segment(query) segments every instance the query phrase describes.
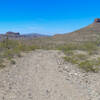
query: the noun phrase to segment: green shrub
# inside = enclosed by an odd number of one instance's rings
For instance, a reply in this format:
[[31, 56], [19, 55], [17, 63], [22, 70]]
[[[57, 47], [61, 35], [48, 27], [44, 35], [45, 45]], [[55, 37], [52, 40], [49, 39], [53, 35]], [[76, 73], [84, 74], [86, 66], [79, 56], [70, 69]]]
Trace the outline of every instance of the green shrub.
[[9, 50], [5, 50], [3, 54], [4, 58], [12, 58], [14, 54], [14, 52], [13, 51], [8, 49]]
[[71, 50], [67, 51], [64, 51], [65, 55], [70, 56], [74, 55], [74, 52]]
[[1, 68], [7, 67], [5, 65], [1, 63], [0, 65], [0, 69]]
[[81, 60], [85, 60], [89, 57], [85, 54], [76, 54], [75, 57], [76, 55], [77, 59]]
[[65, 55], [64, 60], [72, 64], [77, 64], [79, 67], [80, 68], [84, 69], [86, 72], [90, 72], [88, 71], [94, 72], [98, 72], [99, 71], [100, 61], [100, 56], [98, 59], [86, 60], [88, 57], [86, 55], [82, 54], [78, 54], [76, 55], [70, 56], [66, 56]]
[[19, 44], [15, 49], [15, 51], [19, 52], [24, 51], [31, 51], [37, 49], [37, 47], [33, 45], [31, 45]]
[[64, 51], [64, 52], [69, 51], [76, 50], [77, 49], [77, 45], [76, 44], [72, 44], [71, 42], [71, 44], [67, 44], [63, 46], [58, 47], [58, 49]]
[[72, 54], [74, 55], [66, 56], [64, 57], [65, 61], [69, 62], [73, 64], [79, 64], [77, 63], [81, 62], [81, 60], [83, 60], [87, 59], [87, 56], [85, 54]]
[[88, 43], [84, 43], [80, 45], [79, 46], [80, 50], [84, 50], [90, 52], [97, 51], [98, 49], [98, 47], [96, 43], [92, 42], [86, 42]]
[[72, 56], [65, 56], [64, 59], [66, 61], [73, 64], [78, 64], [79, 62], [74, 56], [70, 57]]
[[18, 45], [18, 41], [14, 40], [4, 39], [6, 40], [1, 41], [0, 44], [0, 48], [11, 49], [9, 48], [14, 48]]
[[29, 48], [30, 50], [34, 50], [38, 48], [38, 47], [34, 45], [30, 45]]
[[15, 64], [17, 63], [13, 60], [11, 60], [10, 62], [11, 64]]
[[1, 57], [0, 59], [0, 68], [4, 68], [6, 66], [2, 63], [4, 63], [4, 61]]
[[96, 61], [94, 60], [88, 60], [81, 62], [79, 65], [79, 67], [83, 69], [88, 72], [90, 71], [93, 72], [98, 72], [99, 70], [99, 69], [96, 65]]
[[88, 42], [86, 43], [75, 44], [73, 43], [69, 44], [58, 47], [59, 50], [61, 50], [66, 53], [66, 52], [76, 50], [80, 50], [89, 52], [91, 54], [97, 53], [96, 52], [98, 49], [98, 45], [94, 42]]
[[15, 55], [20, 58], [21, 57], [23, 56], [19, 53], [20, 54]]

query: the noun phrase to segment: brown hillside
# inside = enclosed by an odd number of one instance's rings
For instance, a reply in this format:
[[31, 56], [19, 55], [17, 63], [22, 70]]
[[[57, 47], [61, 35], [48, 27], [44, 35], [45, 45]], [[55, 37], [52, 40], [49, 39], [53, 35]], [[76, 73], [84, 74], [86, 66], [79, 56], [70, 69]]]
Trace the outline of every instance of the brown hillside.
[[60, 35], [56, 35], [52, 38], [58, 39], [56, 40], [60, 40], [74, 42], [88, 41], [95, 41], [100, 35], [100, 19], [95, 19], [94, 23], [86, 27], [71, 33], [67, 34]]

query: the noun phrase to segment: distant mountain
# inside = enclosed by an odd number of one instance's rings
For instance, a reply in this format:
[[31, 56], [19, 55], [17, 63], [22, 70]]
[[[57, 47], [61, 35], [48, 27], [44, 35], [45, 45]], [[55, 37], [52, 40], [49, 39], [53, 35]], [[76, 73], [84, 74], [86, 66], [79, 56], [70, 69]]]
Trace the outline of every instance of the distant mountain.
[[30, 37], [36, 37], [34, 38], [41, 37], [47, 37], [48, 35], [41, 34], [35, 33], [30, 33], [23, 36]]
[[47, 37], [49, 36], [40, 34], [36, 33], [26, 34], [21, 35], [19, 32], [15, 33], [16, 32], [9, 32], [11, 31], [7, 32], [4, 34], [0, 34], [0, 40], [1, 40], [8, 37], [10, 39], [30, 39], [43, 37]]

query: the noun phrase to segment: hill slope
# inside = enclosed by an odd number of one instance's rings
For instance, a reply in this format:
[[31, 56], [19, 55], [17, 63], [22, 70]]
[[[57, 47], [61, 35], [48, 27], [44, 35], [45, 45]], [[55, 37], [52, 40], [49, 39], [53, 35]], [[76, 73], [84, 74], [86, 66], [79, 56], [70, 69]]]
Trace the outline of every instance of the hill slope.
[[95, 41], [98, 37], [99, 36], [100, 38], [100, 22], [94, 22], [94, 23], [86, 27], [71, 33], [67, 34], [60, 35], [56, 35], [52, 38], [58, 39], [56, 40], [69, 41], [77, 42], [86, 41]]

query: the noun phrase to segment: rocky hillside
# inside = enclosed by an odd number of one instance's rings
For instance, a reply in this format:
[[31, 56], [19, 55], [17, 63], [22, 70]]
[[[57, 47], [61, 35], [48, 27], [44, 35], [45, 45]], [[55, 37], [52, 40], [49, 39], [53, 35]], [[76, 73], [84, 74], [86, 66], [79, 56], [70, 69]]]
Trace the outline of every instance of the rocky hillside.
[[75, 41], [79, 42], [84, 41], [95, 41], [99, 36], [100, 38], [100, 19], [95, 19], [95, 21], [90, 25], [86, 27], [71, 33], [67, 34], [60, 35], [56, 35], [52, 38], [54, 38], [59, 41], [59, 40], [66, 41], [71, 41], [75, 42]]

